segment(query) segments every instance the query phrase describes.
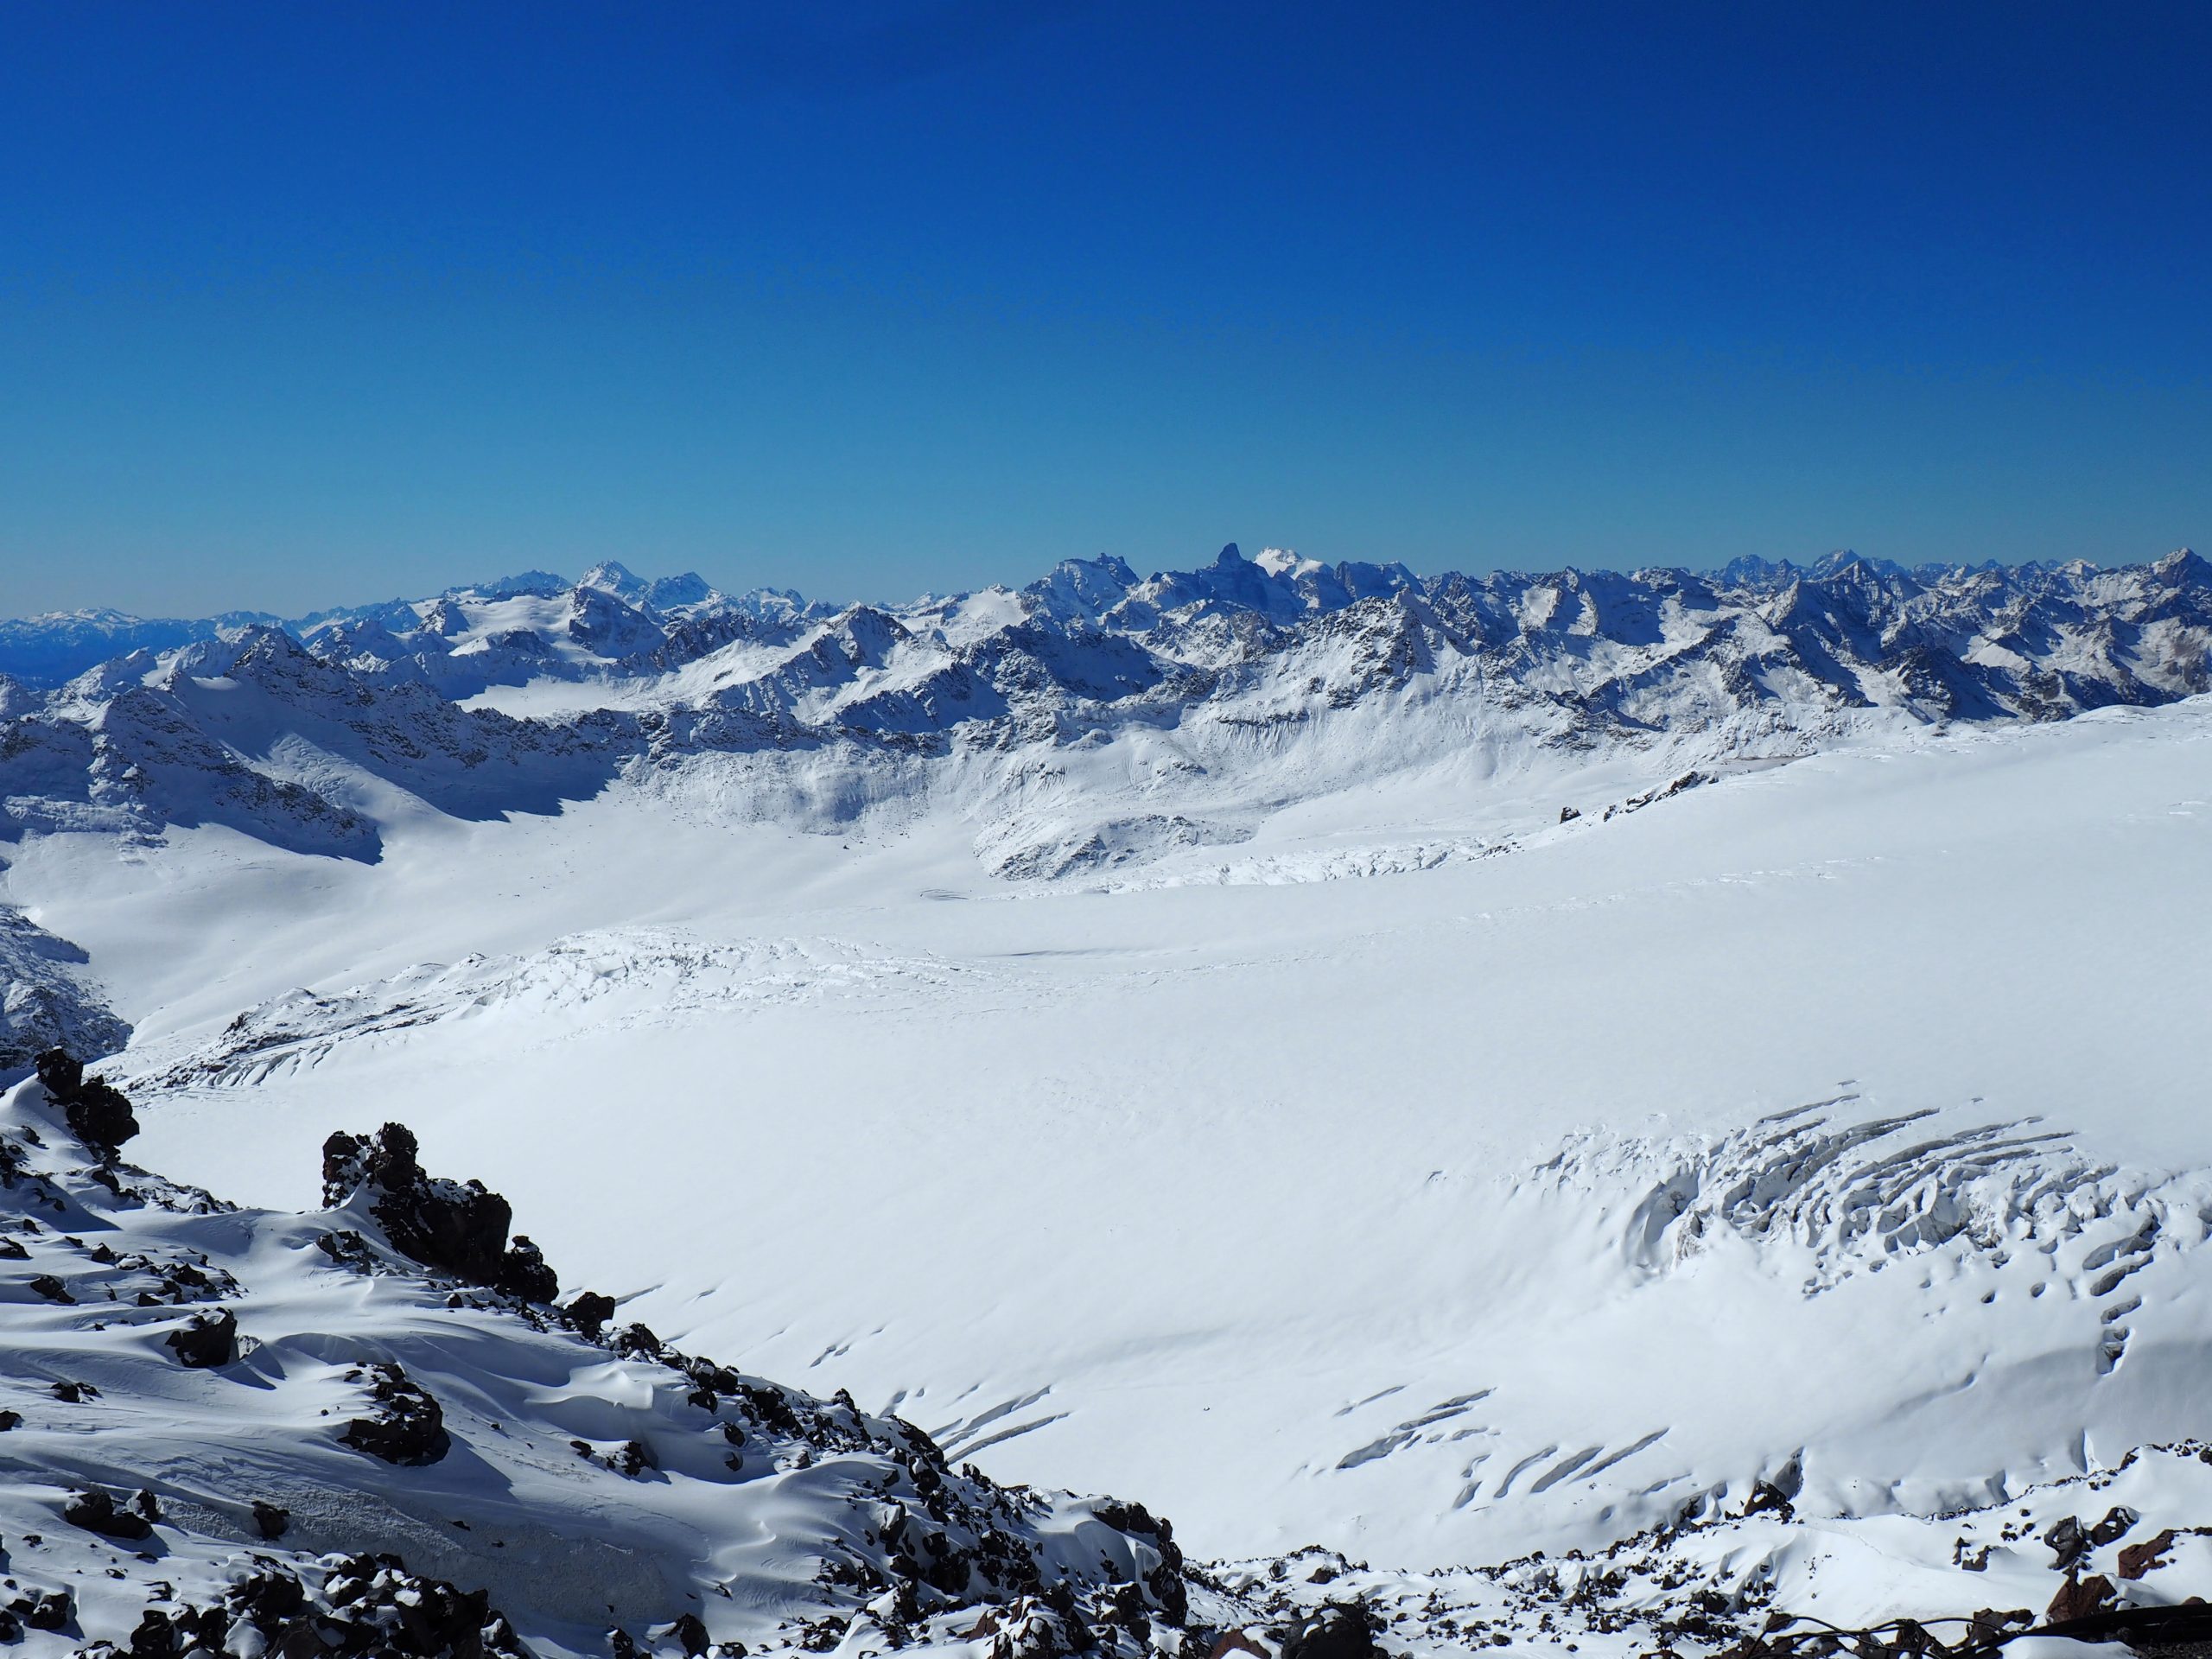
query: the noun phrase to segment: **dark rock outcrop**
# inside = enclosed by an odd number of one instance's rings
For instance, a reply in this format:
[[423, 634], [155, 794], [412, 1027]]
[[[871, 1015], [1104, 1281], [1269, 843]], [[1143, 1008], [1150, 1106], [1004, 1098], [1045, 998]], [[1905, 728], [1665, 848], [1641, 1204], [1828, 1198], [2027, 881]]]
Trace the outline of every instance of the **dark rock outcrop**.
[[324, 1203], [334, 1207], [350, 1203], [365, 1192], [374, 1194], [369, 1208], [394, 1247], [417, 1262], [471, 1282], [536, 1302], [550, 1302], [558, 1291], [557, 1277], [536, 1246], [521, 1236], [508, 1244], [512, 1211], [506, 1199], [474, 1179], [461, 1182], [429, 1176], [420, 1166], [416, 1139], [404, 1125], [389, 1122], [373, 1135], [358, 1137], [341, 1131], [330, 1135], [323, 1148]]
[[165, 1344], [175, 1352], [179, 1363], [188, 1368], [211, 1369], [232, 1363], [237, 1354], [235, 1315], [227, 1309], [219, 1309], [212, 1315], [197, 1313], [164, 1339]]
[[105, 1160], [113, 1158], [122, 1146], [138, 1133], [139, 1128], [127, 1097], [99, 1076], [86, 1077], [82, 1064], [63, 1050], [56, 1048], [40, 1053], [35, 1061], [39, 1079], [51, 1098], [63, 1107], [67, 1125], [79, 1140]]
[[342, 1443], [395, 1465], [419, 1466], [438, 1461], [447, 1454], [451, 1444], [437, 1401], [395, 1363], [378, 1363], [366, 1368], [372, 1377], [368, 1389], [373, 1408], [367, 1416], [349, 1421], [339, 1437]]

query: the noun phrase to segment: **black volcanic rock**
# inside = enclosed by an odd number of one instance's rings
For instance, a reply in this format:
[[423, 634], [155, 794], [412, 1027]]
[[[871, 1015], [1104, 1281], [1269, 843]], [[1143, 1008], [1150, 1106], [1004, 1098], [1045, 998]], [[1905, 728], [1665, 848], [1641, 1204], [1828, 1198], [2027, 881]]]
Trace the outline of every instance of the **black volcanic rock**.
[[88, 1147], [105, 1158], [112, 1158], [123, 1145], [138, 1133], [139, 1128], [127, 1097], [98, 1076], [86, 1077], [82, 1064], [61, 1048], [42, 1052], [35, 1060], [39, 1078], [50, 1097], [63, 1107], [70, 1131]]
[[339, 1437], [342, 1443], [394, 1465], [421, 1465], [436, 1462], [446, 1455], [451, 1444], [437, 1401], [394, 1363], [370, 1366], [372, 1411], [367, 1416], [349, 1421]]
[[404, 1124], [387, 1123], [372, 1137], [334, 1132], [323, 1147], [323, 1197], [332, 1208], [352, 1202], [365, 1191], [374, 1194], [369, 1208], [395, 1248], [424, 1266], [532, 1301], [550, 1303], [558, 1290], [557, 1277], [534, 1243], [518, 1236], [509, 1247], [512, 1206], [478, 1180], [461, 1182], [427, 1175], [420, 1167], [416, 1139]]
[[227, 1309], [218, 1309], [213, 1315], [196, 1314], [164, 1339], [165, 1344], [174, 1351], [180, 1363], [187, 1368], [208, 1369], [228, 1364], [236, 1357], [237, 1317]]
[[130, 1541], [143, 1541], [151, 1535], [151, 1523], [144, 1516], [118, 1505], [107, 1492], [96, 1488], [76, 1496], [63, 1509], [63, 1518], [73, 1525], [105, 1536]]

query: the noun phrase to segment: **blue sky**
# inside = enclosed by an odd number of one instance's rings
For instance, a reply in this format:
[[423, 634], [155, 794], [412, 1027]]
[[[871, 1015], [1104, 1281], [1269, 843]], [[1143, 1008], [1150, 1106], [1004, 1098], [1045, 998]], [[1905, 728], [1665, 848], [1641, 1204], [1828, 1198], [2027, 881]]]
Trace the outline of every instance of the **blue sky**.
[[2212, 8], [2201, 5], [1015, 5], [978, 0], [851, 6], [13, 3], [0, 10], [0, 614], [100, 601], [153, 613], [363, 601], [536, 564], [575, 573], [597, 558], [861, 598], [1026, 579], [1057, 557], [1112, 550], [1143, 569], [1191, 564], [1227, 540], [1442, 568], [1717, 563], [1736, 555], [2133, 560], [2212, 537], [2212, 128], [2203, 107]]

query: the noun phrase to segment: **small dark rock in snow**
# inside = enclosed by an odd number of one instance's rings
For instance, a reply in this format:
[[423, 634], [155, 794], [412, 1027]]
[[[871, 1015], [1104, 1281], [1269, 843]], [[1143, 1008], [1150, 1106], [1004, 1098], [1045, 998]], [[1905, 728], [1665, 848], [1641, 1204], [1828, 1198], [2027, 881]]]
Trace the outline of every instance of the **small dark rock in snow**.
[[255, 1499], [251, 1507], [252, 1516], [260, 1535], [266, 1540], [275, 1540], [281, 1537], [289, 1527], [289, 1510]]
[[227, 1309], [219, 1309], [213, 1315], [194, 1314], [186, 1325], [168, 1334], [164, 1344], [174, 1351], [180, 1363], [188, 1368], [209, 1369], [229, 1364], [236, 1357], [236, 1316]]
[[2085, 1535], [2091, 1548], [2101, 1547], [2117, 1541], [2133, 1527], [2141, 1517], [2136, 1510], [2116, 1505]]
[[541, 1250], [525, 1236], [518, 1234], [514, 1237], [493, 1283], [493, 1288], [532, 1302], [552, 1303], [558, 1293], [558, 1277], [545, 1260]]
[[56, 1303], [73, 1305], [76, 1300], [56, 1275], [41, 1274], [34, 1277], [29, 1281], [31, 1289], [41, 1297]]

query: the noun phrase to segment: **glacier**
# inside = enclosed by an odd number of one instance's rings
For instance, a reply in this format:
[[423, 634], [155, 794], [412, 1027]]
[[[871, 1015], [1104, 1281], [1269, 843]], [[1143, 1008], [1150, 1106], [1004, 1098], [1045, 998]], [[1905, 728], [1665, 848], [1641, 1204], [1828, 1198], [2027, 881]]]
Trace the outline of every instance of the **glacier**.
[[[2212, 815], [2212, 570], [2190, 552], [2133, 568], [1739, 564], [1722, 571], [1446, 575], [1227, 550], [1211, 565], [1142, 577], [1116, 559], [1065, 563], [1028, 588], [847, 607], [601, 567], [575, 583], [544, 572], [308, 620], [216, 619], [159, 635], [35, 619], [1, 630], [0, 805], [14, 1070], [54, 1043], [94, 1059], [138, 1104], [133, 1159], [273, 1217], [318, 1212], [318, 1152], [332, 1132], [404, 1118], [434, 1168], [484, 1172], [547, 1253], [673, 1344], [913, 1427], [986, 1483], [1121, 1493], [1173, 1517], [1209, 1629], [1267, 1630], [1354, 1588], [1411, 1649], [1545, 1640], [1560, 1611], [1594, 1651], [1716, 1650], [1782, 1608], [1851, 1624], [2049, 1604], [2063, 1575], [2024, 1532], [2120, 1503], [2178, 1531], [2171, 1566], [2123, 1577], [2118, 1535], [2094, 1560], [2136, 1601], [2207, 1592], [2201, 1434], [2212, 1158], [2202, 1108]], [[511, 1597], [524, 1639], [584, 1651], [582, 1625]], [[1728, 1610], [1677, 1630], [1692, 1585]]]

